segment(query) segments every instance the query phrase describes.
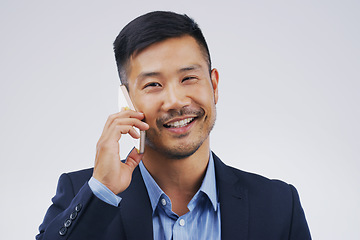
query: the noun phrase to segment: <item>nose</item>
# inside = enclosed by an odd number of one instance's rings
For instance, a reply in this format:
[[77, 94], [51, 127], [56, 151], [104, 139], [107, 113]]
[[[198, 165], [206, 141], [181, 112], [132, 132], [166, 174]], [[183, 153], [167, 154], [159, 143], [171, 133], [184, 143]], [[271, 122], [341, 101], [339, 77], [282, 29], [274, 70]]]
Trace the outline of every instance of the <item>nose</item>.
[[171, 85], [169, 84], [165, 90], [164, 92], [162, 109], [166, 112], [172, 110], [176, 110], [186, 106], [190, 105], [191, 101], [191, 100], [187, 95], [186, 90], [177, 85]]

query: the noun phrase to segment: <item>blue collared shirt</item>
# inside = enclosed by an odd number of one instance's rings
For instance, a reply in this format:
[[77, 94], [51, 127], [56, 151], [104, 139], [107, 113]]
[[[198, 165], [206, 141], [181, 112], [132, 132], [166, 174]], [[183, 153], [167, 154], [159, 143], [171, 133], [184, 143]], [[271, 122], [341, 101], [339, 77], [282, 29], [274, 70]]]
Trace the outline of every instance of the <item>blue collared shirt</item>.
[[[141, 161], [139, 166], [151, 201], [154, 239], [159, 240], [180, 240], [184, 239], [209, 240], [216, 240], [221, 238], [220, 206], [217, 195], [214, 162], [211, 152], [209, 162], [201, 187], [188, 204], [188, 212], [182, 216], [179, 216], [172, 211], [170, 198], [162, 191], [145, 167]], [[107, 203], [117, 206], [122, 199], [117, 196], [94, 178], [91, 178], [89, 182], [90, 187], [96, 196]]]

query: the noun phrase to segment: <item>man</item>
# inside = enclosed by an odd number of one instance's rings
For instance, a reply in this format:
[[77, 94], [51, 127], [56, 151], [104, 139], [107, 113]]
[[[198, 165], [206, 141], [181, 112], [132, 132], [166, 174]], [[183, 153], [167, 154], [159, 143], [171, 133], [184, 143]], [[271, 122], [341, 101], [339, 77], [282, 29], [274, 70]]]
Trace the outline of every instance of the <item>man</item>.
[[[121, 81], [127, 88], [137, 111], [124, 109], [108, 118], [101, 136], [98, 142], [94, 168], [66, 174], [60, 177], [57, 192], [41, 226], [37, 239], [170, 239], [311, 239], [308, 228], [298, 195], [294, 187], [285, 183], [241, 171], [227, 166], [210, 150], [209, 135], [215, 123], [219, 75], [217, 69], [212, 69], [209, 51], [205, 40], [197, 24], [187, 16], [169, 12], [152, 12], [139, 17], [128, 24], [120, 33], [114, 43], [115, 56]], [[129, 134], [134, 138], [140, 138], [134, 127], [146, 132], [145, 152], [141, 155], [135, 148], [130, 152], [125, 162], [119, 161], [119, 140], [123, 134]]]

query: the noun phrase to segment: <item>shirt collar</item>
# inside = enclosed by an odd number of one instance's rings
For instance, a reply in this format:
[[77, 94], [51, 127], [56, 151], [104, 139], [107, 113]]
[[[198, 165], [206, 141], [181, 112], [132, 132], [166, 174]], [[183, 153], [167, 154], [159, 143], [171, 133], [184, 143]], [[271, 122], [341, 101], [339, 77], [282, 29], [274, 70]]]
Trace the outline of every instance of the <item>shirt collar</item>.
[[160, 198], [162, 194], [165, 194], [152, 177], [144, 165], [142, 161], [141, 161], [139, 165], [140, 169], [146, 188], [147, 189], [151, 204], [153, 212], [154, 212], [158, 204]]
[[199, 190], [200, 191], [206, 194], [211, 202], [215, 211], [217, 210], [218, 202], [217, 194], [217, 190], [215, 174], [215, 169], [214, 162], [212, 154], [212, 152], [210, 152], [210, 156], [208, 165], [206, 173], [201, 186]]
[[[216, 183], [215, 174], [215, 170], [213, 157], [211, 151], [209, 161], [205, 175], [201, 186], [199, 190], [195, 195], [196, 197], [202, 191], [210, 200], [215, 211], [217, 211], [218, 203]], [[142, 160], [139, 165], [142, 176], [149, 195], [150, 200], [153, 211], [154, 212], [159, 202], [160, 198], [163, 194], [166, 195], [163, 191], [158, 185], [152, 177], [144, 165]], [[190, 205], [194, 199], [192, 199], [189, 204]]]

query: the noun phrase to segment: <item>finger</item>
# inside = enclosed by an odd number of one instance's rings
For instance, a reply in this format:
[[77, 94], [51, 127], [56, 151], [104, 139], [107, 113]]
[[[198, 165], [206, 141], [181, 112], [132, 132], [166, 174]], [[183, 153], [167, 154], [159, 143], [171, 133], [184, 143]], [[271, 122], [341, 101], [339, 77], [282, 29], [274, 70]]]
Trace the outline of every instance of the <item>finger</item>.
[[114, 114], [110, 115], [107, 120], [104, 127], [104, 130], [108, 128], [112, 124], [115, 119], [122, 118], [133, 118], [141, 120], [144, 118], [144, 114], [142, 113], [131, 110], [125, 110]]
[[138, 119], [132, 118], [115, 118], [111, 125], [127, 125], [138, 128], [139, 130], [143, 131], [148, 130], [149, 126], [148, 124]]
[[149, 129], [149, 125], [140, 120], [144, 118], [144, 114], [136, 112], [129, 110], [126, 111], [110, 115], [104, 127], [101, 137], [106, 137], [109, 133], [109, 131], [113, 131], [115, 129], [109, 130], [111, 126], [115, 124], [116, 125], [121, 124], [134, 126], [138, 128], [142, 131]]
[[140, 120], [144, 118], [144, 113], [132, 110], [126, 107], [127, 108], [122, 108], [120, 112], [114, 114], [115, 116], [119, 114], [120, 115], [126, 117], [132, 118], [136, 118]]
[[139, 154], [136, 148], [133, 148], [132, 150], [127, 157], [125, 164], [129, 166], [133, 171], [135, 168], [140, 162], [143, 155], [144, 154]]
[[121, 134], [129, 134], [134, 138], [138, 138], [140, 137], [138, 131], [135, 130], [134, 127], [142, 131], [149, 129], [149, 125], [137, 119], [129, 118], [117, 118], [119, 119], [115, 119], [108, 129], [104, 130], [102, 135], [101, 138], [116, 138], [117, 141], [121, 138]]
[[121, 135], [125, 134], [129, 134], [132, 137], [136, 139], [140, 138], [139, 132], [136, 130], [130, 125], [112, 125], [114, 126], [110, 127], [106, 137], [107, 137], [117, 140], [115, 141], [119, 141], [121, 137]]

